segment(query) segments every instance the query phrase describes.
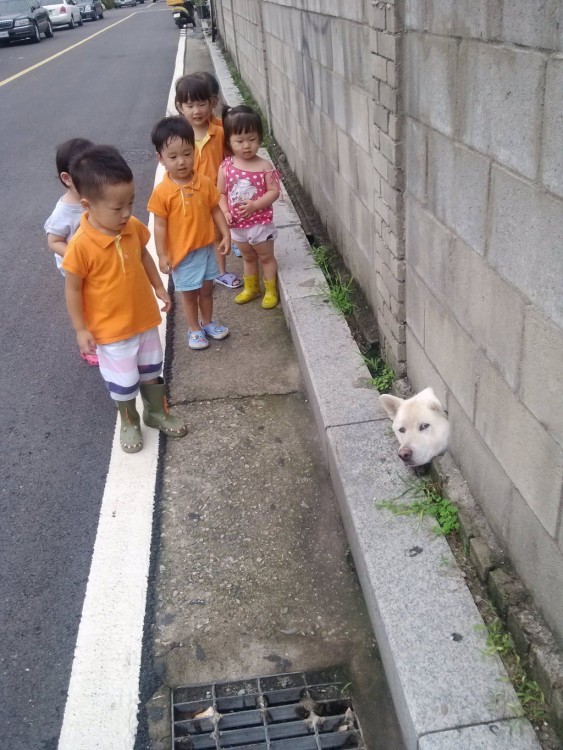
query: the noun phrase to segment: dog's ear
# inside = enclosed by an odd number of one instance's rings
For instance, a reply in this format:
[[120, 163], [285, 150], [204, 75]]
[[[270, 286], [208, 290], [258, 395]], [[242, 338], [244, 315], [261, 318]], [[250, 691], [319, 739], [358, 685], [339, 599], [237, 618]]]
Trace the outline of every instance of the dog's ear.
[[383, 407], [390, 418], [393, 419], [404, 400], [389, 394], [385, 394], [380, 396], [380, 402]]
[[445, 414], [445, 409], [435, 394], [431, 387], [427, 387], [422, 391], [417, 394], [417, 397], [423, 399], [428, 407], [433, 410], [441, 414]]

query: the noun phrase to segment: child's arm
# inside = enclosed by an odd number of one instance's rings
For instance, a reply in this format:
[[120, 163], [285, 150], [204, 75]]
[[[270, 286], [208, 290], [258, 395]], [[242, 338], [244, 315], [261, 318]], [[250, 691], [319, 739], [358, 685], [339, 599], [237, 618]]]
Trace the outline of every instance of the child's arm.
[[222, 237], [222, 239], [218, 246], [218, 249], [222, 255], [229, 255], [231, 248], [231, 242], [230, 231], [224, 214], [219, 204], [213, 208], [211, 212], [213, 220]]
[[263, 196], [255, 200], [248, 200], [242, 203], [240, 211], [241, 218], [250, 218], [255, 212], [269, 207], [277, 200], [280, 194], [279, 178], [276, 171], [269, 162], [262, 162], [266, 168], [264, 171], [266, 172], [265, 179], [267, 190]]
[[164, 286], [155, 264], [152, 258], [145, 247], [143, 247], [141, 253], [141, 259], [146, 273], [158, 299], [165, 303], [161, 310], [165, 312], [169, 312], [171, 305], [171, 301], [167, 291]]
[[226, 192], [226, 183], [225, 179], [224, 170], [221, 165], [218, 172], [217, 188], [220, 194], [219, 205], [226, 219], [227, 225], [232, 225], [232, 216], [228, 209], [228, 202]]
[[68, 313], [74, 330], [76, 334], [77, 342], [81, 353], [86, 354], [95, 354], [96, 343], [94, 338], [91, 333], [87, 330], [83, 314], [83, 279], [65, 269], [65, 296]]
[[161, 273], [170, 274], [170, 266], [168, 257], [166, 252], [167, 242], [167, 219], [158, 215], [154, 214], [154, 238], [156, 250], [159, 261], [159, 266]]
[[67, 247], [67, 242], [65, 237], [54, 234], [48, 233], [47, 236], [47, 243], [49, 248], [53, 253], [58, 255], [64, 257]]

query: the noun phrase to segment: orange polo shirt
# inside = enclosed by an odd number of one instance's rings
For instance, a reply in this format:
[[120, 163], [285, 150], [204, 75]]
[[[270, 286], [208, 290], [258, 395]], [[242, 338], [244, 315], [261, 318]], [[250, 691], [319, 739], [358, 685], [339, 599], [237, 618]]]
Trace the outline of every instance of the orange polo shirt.
[[141, 260], [141, 252], [150, 237], [148, 229], [135, 217], [131, 217], [119, 236], [113, 237], [99, 231], [90, 225], [87, 211], [81, 218], [80, 226], [69, 242], [63, 261], [63, 269], [83, 279], [83, 313], [87, 328], [92, 334], [97, 344], [107, 344], [123, 340], [158, 326], [161, 321], [161, 317], [153, 289]]
[[147, 210], [167, 220], [167, 255], [173, 269], [191, 252], [211, 244], [215, 236], [215, 226], [210, 212], [219, 204], [220, 194], [212, 181], [203, 175], [193, 173], [193, 180], [182, 186], [174, 182], [167, 172], [160, 184], [155, 187], [149, 201]]
[[224, 133], [222, 124], [217, 124], [212, 120], [209, 124], [207, 135], [202, 140], [204, 145], [200, 148], [196, 140], [195, 156], [195, 171], [208, 177], [216, 186], [219, 167], [224, 158]]

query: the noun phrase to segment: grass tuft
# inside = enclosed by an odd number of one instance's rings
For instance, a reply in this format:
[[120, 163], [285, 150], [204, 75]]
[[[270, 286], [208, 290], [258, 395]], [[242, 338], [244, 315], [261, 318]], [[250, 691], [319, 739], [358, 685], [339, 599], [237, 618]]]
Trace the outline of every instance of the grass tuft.
[[363, 361], [367, 366], [372, 376], [371, 381], [371, 385], [381, 393], [386, 393], [390, 390], [395, 380], [396, 376], [394, 372], [385, 362], [381, 357], [362, 354]]
[[[421, 521], [425, 515], [434, 518], [437, 523], [433, 528], [434, 533], [446, 536], [459, 530], [458, 509], [446, 498], [442, 497], [440, 485], [431, 479], [423, 478], [413, 481], [402, 479], [407, 486], [405, 491], [399, 496], [390, 500], [378, 503], [377, 507], [385, 508], [397, 515], [417, 515]], [[399, 503], [400, 498], [410, 497], [411, 502], [405, 503]]]

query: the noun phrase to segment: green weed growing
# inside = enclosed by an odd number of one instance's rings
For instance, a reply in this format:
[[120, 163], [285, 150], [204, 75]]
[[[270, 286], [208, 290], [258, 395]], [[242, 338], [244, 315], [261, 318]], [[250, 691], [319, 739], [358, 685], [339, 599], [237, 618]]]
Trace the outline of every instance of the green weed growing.
[[[433, 529], [436, 534], [448, 535], [459, 530], [458, 509], [446, 498], [442, 497], [440, 485], [431, 479], [422, 478], [414, 481], [402, 479], [407, 486], [404, 492], [397, 497], [390, 500], [378, 503], [378, 507], [387, 509], [397, 515], [410, 515], [418, 516], [421, 520], [425, 515], [434, 518], [437, 522]], [[403, 498], [409, 498], [411, 502], [397, 502]]]

